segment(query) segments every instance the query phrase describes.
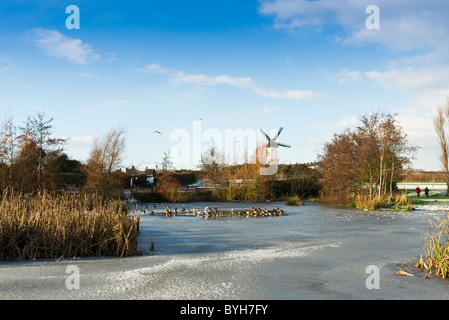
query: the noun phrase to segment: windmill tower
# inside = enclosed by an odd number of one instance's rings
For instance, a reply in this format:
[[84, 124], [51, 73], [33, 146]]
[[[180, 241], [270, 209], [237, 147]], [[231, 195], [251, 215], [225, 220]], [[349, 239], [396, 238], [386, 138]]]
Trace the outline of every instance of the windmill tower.
[[271, 138], [260, 128], [260, 132], [266, 137], [267, 141], [266, 151], [264, 159], [263, 164], [267, 164], [270, 166], [267, 168], [263, 168], [265, 167], [260, 168], [260, 175], [271, 175], [276, 174], [279, 162], [278, 151], [278, 146], [289, 148], [291, 148], [291, 146], [276, 141], [283, 129], [283, 127], [281, 127], [273, 138]]

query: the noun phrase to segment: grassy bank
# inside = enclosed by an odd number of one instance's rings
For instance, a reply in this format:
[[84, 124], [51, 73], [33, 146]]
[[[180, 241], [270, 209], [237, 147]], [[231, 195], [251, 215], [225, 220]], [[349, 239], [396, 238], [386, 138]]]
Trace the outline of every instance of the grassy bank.
[[434, 204], [442, 205], [447, 204], [449, 210], [449, 197], [444, 194], [446, 194], [445, 190], [431, 190], [428, 197], [426, 197], [422, 192], [419, 198], [414, 191], [409, 190], [408, 193], [408, 200], [415, 205], [436, 205]]
[[44, 193], [22, 195], [4, 192], [0, 204], [0, 260], [9, 259], [26, 259], [65, 258], [89, 256], [128, 256], [142, 253], [137, 246], [137, 240], [139, 233], [139, 219], [130, 218], [123, 206], [118, 205], [116, 201], [105, 200], [93, 194], [75, 195], [60, 195]]

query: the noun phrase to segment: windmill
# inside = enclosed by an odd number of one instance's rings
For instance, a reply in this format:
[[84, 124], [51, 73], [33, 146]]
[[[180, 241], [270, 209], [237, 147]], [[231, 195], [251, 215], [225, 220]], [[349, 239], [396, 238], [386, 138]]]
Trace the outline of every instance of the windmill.
[[268, 142], [266, 146], [266, 152], [263, 161], [260, 162], [263, 164], [268, 164], [269, 166], [268, 168], [260, 167], [260, 175], [271, 175], [276, 174], [279, 162], [278, 154], [277, 149], [278, 151], [278, 146], [289, 148], [291, 148], [291, 146], [276, 141], [283, 129], [283, 127], [281, 127], [273, 138], [270, 138], [261, 128], [260, 131], [266, 138]]
[[277, 146], [288, 147], [286, 148], [291, 148], [291, 146], [289, 145], [284, 144], [276, 142], [276, 140], [279, 136], [283, 129], [283, 127], [281, 127], [278, 131], [276, 135], [271, 139], [261, 128], [260, 131], [264, 136], [265, 136], [268, 141], [267, 148], [277, 148]]

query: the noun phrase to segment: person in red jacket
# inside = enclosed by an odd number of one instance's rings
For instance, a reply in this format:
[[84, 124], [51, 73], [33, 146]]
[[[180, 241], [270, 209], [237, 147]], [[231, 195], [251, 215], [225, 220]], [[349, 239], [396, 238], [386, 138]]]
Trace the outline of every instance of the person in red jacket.
[[420, 196], [421, 188], [420, 190], [419, 186], [415, 189], [418, 197]]

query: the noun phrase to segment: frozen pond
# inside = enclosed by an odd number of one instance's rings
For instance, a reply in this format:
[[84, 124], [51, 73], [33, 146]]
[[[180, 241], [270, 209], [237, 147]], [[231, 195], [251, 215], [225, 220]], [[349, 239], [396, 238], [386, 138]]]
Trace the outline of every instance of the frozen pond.
[[[162, 215], [145, 215], [141, 217], [139, 245], [148, 253], [152, 242], [156, 251], [151, 255], [127, 258], [87, 258], [58, 261], [26, 261], [0, 262], [0, 299], [7, 299], [243, 299], [256, 300], [325, 299], [449, 299], [449, 281], [436, 278], [425, 279], [412, 269], [406, 270], [416, 274], [415, 278], [395, 275], [398, 266], [405, 262], [415, 262], [423, 252], [422, 234], [426, 229], [429, 219], [435, 215], [442, 216], [444, 211], [422, 211], [406, 212], [384, 211], [369, 212], [346, 209], [337, 209], [310, 203], [300, 207], [288, 207], [278, 203], [249, 204], [235, 203], [185, 203], [184, 208], [216, 207], [220, 210], [259, 208], [283, 208], [286, 214], [281, 216], [258, 218], [237, 217], [204, 218], [189, 216], [166, 217]], [[367, 289], [367, 266], [374, 266], [379, 269], [378, 288]], [[68, 290], [66, 282], [71, 275], [68, 266], [76, 266], [79, 271], [79, 289]], [[184, 206], [177, 203], [178, 212]]]

